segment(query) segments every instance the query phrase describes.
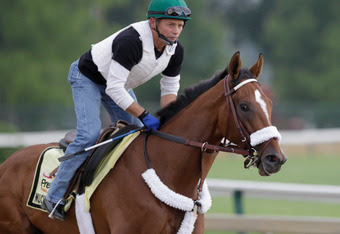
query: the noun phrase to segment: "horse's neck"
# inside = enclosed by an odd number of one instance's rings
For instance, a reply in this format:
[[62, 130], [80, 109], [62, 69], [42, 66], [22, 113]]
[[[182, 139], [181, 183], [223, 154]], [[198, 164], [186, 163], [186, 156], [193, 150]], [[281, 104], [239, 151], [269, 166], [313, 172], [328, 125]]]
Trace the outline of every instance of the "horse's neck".
[[[174, 117], [162, 130], [167, 133], [192, 140], [203, 142], [207, 142], [211, 144], [217, 144], [221, 141], [222, 136], [218, 129], [218, 112], [221, 106], [224, 98], [223, 87], [221, 92], [221, 87], [214, 87], [200, 96], [189, 106]], [[193, 147], [162, 140], [165, 149], [162, 154], [162, 159], [160, 162], [164, 171], [164, 175], [169, 183], [179, 191], [183, 191], [186, 195], [191, 196], [190, 192], [192, 192], [201, 176], [201, 155], [200, 148]]]
[[218, 121], [219, 111], [225, 111], [226, 115], [228, 111], [220, 108], [225, 105], [225, 97], [223, 89], [223, 82], [221, 82], [206, 92], [201, 95], [192, 103], [173, 118], [162, 130], [162, 131], [178, 136], [198, 141], [206, 142], [215, 144], [222, 139], [223, 135], [218, 125]]

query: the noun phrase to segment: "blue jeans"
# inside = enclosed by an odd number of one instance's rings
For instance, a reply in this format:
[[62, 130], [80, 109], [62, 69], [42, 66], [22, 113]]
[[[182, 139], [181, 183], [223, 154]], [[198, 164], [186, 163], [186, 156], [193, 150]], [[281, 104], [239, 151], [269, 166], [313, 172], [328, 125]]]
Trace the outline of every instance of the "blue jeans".
[[[77, 122], [77, 132], [75, 140], [67, 148], [65, 155], [74, 153], [82, 150], [95, 144], [101, 132], [100, 109], [102, 103], [109, 114], [112, 122], [121, 119], [133, 124], [141, 125], [141, 122], [136, 118], [126, 112], [115, 103], [105, 92], [106, 86], [94, 83], [80, 72], [78, 68], [78, 60], [72, 64], [68, 76], [68, 80], [71, 85]], [[47, 199], [52, 202], [57, 203], [64, 195], [71, 179], [78, 168], [86, 159], [89, 155], [91, 151], [76, 155], [71, 159], [62, 162], [48, 192]], [[136, 97], [131, 89], [129, 92], [136, 102]]]

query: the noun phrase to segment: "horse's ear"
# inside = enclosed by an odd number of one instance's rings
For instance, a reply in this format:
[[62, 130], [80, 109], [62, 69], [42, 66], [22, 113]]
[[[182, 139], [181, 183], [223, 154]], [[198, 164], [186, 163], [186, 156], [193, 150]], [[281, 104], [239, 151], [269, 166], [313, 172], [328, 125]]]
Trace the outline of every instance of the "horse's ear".
[[258, 60], [253, 66], [250, 70], [252, 74], [253, 74], [256, 79], [259, 77], [262, 71], [263, 63], [263, 59], [262, 52], [259, 56]]
[[241, 68], [241, 64], [240, 53], [238, 50], [232, 57], [229, 64], [228, 69], [228, 73], [232, 80], [234, 80], [238, 78]]

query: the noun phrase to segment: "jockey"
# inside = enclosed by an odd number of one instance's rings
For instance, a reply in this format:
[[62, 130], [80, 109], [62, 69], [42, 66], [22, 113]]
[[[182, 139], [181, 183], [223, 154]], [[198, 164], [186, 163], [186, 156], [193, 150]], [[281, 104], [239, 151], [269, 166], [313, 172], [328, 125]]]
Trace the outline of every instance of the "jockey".
[[[137, 100], [132, 90], [157, 75], [161, 74], [160, 86], [161, 92], [161, 107], [165, 106], [176, 99], [179, 88], [180, 72], [182, 67], [184, 48], [178, 39], [186, 21], [190, 19], [191, 12], [184, 0], [151, 0], [148, 10], [147, 20], [131, 24], [98, 43], [93, 45], [89, 51], [85, 53], [71, 65], [68, 77], [72, 90], [77, 122], [77, 130], [76, 139], [67, 148], [65, 155], [72, 154], [95, 144], [101, 132], [100, 110], [101, 102], [109, 114], [112, 122], [121, 119], [133, 124], [143, 125], [149, 130], [159, 128], [159, 120], [153, 116], [145, 109], [137, 103]], [[42, 204], [42, 208], [50, 213], [49, 217], [65, 220], [64, 202], [63, 197], [68, 185], [76, 170], [89, 156], [90, 152], [86, 152], [75, 156], [71, 159], [62, 162], [48, 192]]]

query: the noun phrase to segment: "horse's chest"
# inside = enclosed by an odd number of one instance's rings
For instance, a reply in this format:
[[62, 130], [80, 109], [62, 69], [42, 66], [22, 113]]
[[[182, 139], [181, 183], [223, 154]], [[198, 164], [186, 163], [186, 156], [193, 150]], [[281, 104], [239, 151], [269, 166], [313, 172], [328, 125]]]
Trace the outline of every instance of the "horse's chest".
[[182, 221], [184, 217], [184, 212], [170, 208], [169, 210], [162, 221], [163, 225], [161, 232], [162, 233], [177, 233], [177, 232], [179, 229]]

